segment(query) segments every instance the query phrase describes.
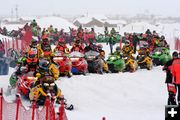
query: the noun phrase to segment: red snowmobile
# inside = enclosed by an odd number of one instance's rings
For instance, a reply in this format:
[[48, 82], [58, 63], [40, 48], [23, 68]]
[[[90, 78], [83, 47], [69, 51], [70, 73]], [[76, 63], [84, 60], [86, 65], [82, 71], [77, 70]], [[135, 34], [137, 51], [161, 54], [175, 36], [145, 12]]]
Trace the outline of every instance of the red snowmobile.
[[70, 54], [70, 58], [72, 62], [72, 68], [71, 72], [74, 74], [78, 74], [81, 73], [85, 75], [86, 75], [86, 74], [88, 71], [88, 66], [87, 62], [84, 57], [84, 54], [76, 51], [75, 51], [71, 53]]
[[62, 75], [63, 74], [68, 76], [69, 77], [73, 76], [72, 75], [71, 71], [72, 67], [72, 64], [70, 59], [67, 53], [66, 55], [65, 53], [61, 51], [57, 51], [56, 50], [55, 55], [53, 59], [53, 61], [59, 65], [60, 67], [59, 66], [60, 75]]
[[28, 72], [30, 73], [24, 73], [21, 75], [20, 75], [17, 77], [18, 79], [16, 83], [16, 86], [17, 92], [24, 96], [26, 97], [24, 98], [29, 98], [29, 93], [31, 88], [34, 83], [34, 81], [37, 79], [33, 76], [33, 72]]

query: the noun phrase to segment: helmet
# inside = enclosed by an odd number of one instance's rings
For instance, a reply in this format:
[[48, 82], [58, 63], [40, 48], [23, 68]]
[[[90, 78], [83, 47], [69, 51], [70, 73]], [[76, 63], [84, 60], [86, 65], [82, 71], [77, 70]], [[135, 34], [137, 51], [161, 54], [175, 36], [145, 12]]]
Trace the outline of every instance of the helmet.
[[127, 39], [125, 42], [126, 45], [129, 45], [130, 43]]
[[43, 44], [48, 44], [49, 43], [48, 36], [47, 35], [43, 35], [42, 40]]
[[178, 58], [178, 52], [174, 51], [172, 54], [173, 58]]
[[42, 37], [42, 39], [48, 39], [48, 37], [45, 33]]
[[36, 57], [36, 53], [33, 51], [29, 51], [28, 54], [28, 58], [32, 59]]
[[60, 38], [59, 41], [60, 46], [61, 45], [66, 43], [65, 42], [64, 38]]
[[147, 48], [148, 47], [148, 43], [146, 42], [145, 41], [142, 45], [144, 45], [141, 47]]
[[103, 48], [102, 44], [99, 44], [97, 45], [98, 49], [102, 49]]
[[49, 69], [50, 63], [47, 59], [41, 59], [39, 62], [39, 67], [44, 70], [48, 70]]
[[120, 52], [121, 49], [120, 46], [117, 46], [116, 49], [117, 52]]
[[32, 39], [31, 44], [33, 47], [36, 47], [38, 43], [39, 42], [35, 39]]
[[13, 73], [10, 78], [9, 81], [9, 82], [11, 86], [15, 86], [17, 81], [17, 77], [15, 73]]
[[161, 37], [161, 40], [164, 40], [165, 38], [165, 36], [163, 34]]
[[142, 34], [142, 38], [146, 38], [147, 36], [147, 34]]

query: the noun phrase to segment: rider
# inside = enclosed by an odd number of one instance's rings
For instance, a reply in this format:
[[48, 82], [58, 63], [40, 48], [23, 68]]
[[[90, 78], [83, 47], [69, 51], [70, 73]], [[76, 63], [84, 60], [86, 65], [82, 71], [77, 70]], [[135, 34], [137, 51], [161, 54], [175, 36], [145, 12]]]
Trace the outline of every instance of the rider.
[[39, 57], [37, 53], [38, 49], [37, 51], [38, 41], [36, 39], [32, 39], [31, 44], [30, 44], [27, 52], [30, 51], [34, 51], [37, 56], [38, 57]]
[[99, 49], [98, 51], [98, 46], [97, 45], [92, 42], [94, 41], [90, 41], [90, 44], [89, 45], [85, 47], [85, 52], [87, 52], [91, 50], [93, 51], [97, 51], [98, 53]]
[[38, 59], [36, 53], [33, 51], [29, 51], [26, 59], [24, 62], [24, 66], [27, 66], [27, 72], [33, 71], [37, 71], [36, 70], [38, 66]]
[[121, 49], [119, 45], [118, 47], [117, 45], [116, 50], [113, 54], [114, 55], [116, 55], [120, 57], [122, 56], [121, 53]]
[[39, 46], [38, 44], [37, 50], [38, 48], [38, 57], [42, 58], [43, 57], [50, 58], [54, 55], [52, 55], [52, 51], [50, 43], [47, 35], [44, 35], [42, 38], [42, 42]]
[[84, 53], [84, 46], [83, 45], [77, 37], [76, 39], [73, 46], [72, 45], [71, 52], [76, 51]]
[[129, 41], [126, 41], [125, 44], [122, 49], [123, 57], [131, 57], [129, 58], [136, 59], [132, 56], [133, 52], [133, 47], [131, 46]]
[[35, 83], [36, 86], [38, 84], [46, 78], [46, 76], [50, 76], [54, 78], [54, 80], [57, 80], [59, 77], [59, 70], [57, 66], [49, 61], [47, 58], [42, 58], [44, 59], [39, 60], [39, 66], [36, 72], [36, 76], [38, 79]]
[[68, 53], [69, 51], [68, 46], [67, 48], [66, 43], [64, 39], [65, 38], [60, 38], [58, 42], [58, 44], [54, 50], [54, 52], [58, 51], [62, 51], [64, 53]]
[[103, 61], [104, 62], [103, 67], [104, 71], [106, 72], [110, 71], [108, 69], [108, 65], [105, 60], [105, 51], [101, 48], [103, 48], [102, 44], [98, 44], [97, 46], [98, 48], [99, 54], [100, 52], [100, 57]]
[[147, 43], [144, 43], [143, 46], [142, 45], [138, 51], [139, 56], [140, 55], [149, 56], [150, 52], [150, 50]]

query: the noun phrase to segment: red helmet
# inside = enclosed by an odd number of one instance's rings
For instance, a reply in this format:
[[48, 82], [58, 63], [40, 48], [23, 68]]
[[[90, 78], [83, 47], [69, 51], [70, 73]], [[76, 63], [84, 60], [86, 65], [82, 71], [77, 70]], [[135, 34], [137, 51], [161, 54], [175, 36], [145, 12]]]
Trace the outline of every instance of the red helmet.
[[59, 43], [65, 43], [65, 42], [64, 38], [60, 38], [59, 41]]
[[48, 36], [46, 34], [42, 36], [42, 40], [47, 39], [48, 39]]
[[36, 57], [36, 53], [33, 51], [29, 51], [28, 54], [28, 58], [32, 59]]
[[102, 44], [99, 44], [97, 45], [98, 49], [102, 49], [103, 48]]

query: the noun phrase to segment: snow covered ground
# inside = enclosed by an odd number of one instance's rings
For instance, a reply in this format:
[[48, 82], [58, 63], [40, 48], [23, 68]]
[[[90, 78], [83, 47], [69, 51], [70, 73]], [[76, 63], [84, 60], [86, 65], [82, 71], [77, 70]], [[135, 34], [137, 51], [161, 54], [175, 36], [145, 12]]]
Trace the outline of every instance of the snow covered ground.
[[[67, 100], [75, 106], [75, 111], [66, 111], [69, 120], [101, 120], [104, 115], [108, 120], [165, 120], [165, 105], [167, 101], [167, 92], [165, 82], [164, 84], [165, 78], [165, 74], [162, 70], [161, 66], [158, 67], [155, 67], [150, 71], [143, 69], [139, 69], [134, 73], [127, 73], [105, 74], [101, 75], [97, 74], [88, 74], [87, 76], [79, 75], [75, 75], [71, 78], [63, 77], [57, 82]], [[174, 37], [179, 36], [179, 32], [176, 36], [175, 32], [180, 31], [178, 28], [178, 25], [161, 25], [164, 26], [159, 33], [165, 34], [168, 39], [167, 39], [173, 49], [174, 43]], [[4, 92], [6, 92], [7, 87], [9, 83], [9, 78], [11, 74], [14, 70], [11, 68], [8, 76], [0, 76], [0, 87], [4, 88]], [[110, 52], [108, 44], [102, 44], [106, 52], [106, 58]], [[5, 98], [10, 101], [14, 99], [14, 95], [10, 96]], [[24, 104], [28, 106], [29, 102], [27, 101], [23, 101]]]
[[[167, 98], [166, 87], [164, 82], [165, 78], [165, 74], [162, 70], [161, 66], [155, 67], [150, 71], [144, 69], [140, 69], [134, 73], [123, 73], [105, 74], [101, 75], [97, 74], [88, 74], [87, 76], [81, 75], [74, 75], [72, 78], [62, 77], [56, 82], [61, 89], [68, 102], [74, 104], [76, 110], [72, 111], [66, 111], [69, 120], [101, 120], [104, 115], [108, 120], [164, 120], [165, 116], [164, 115], [165, 111], [164, 110]], [[9, 80], [10, 75], [14, 70], [11, 68], [8, 76], [0, 76], [0, 87], [4, 88], [5, 93], [7, 88]], [[12, 95], [5, 98], [10, 101], [14, 99], [15, 95]], [[109, 54], [109, 47], [103, 44], [105, 50]], [[23, 101], [24, 105], [28, 106], [31, 104], [27, 101]]]

